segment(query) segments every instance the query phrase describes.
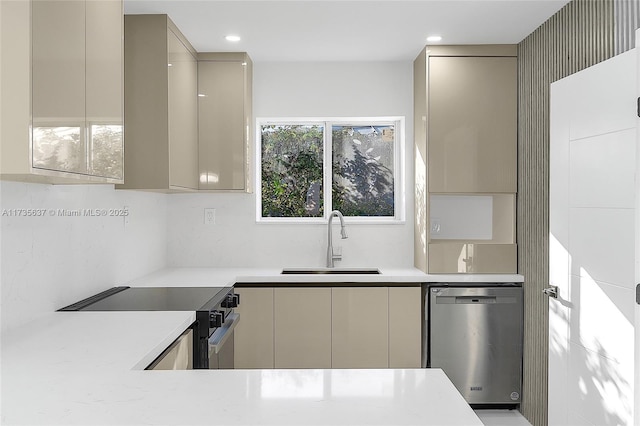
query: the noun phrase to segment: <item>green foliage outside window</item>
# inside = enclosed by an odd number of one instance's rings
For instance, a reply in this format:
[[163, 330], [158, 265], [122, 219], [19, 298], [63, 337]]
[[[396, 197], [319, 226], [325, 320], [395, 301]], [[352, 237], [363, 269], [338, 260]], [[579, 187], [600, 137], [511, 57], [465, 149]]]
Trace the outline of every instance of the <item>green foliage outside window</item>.
[[324, 213], [322, 184], [323, 176], [323, 127], [315, 125], [266, 125], [261, 127], [262, 149], [262, 217], [322, 217]]

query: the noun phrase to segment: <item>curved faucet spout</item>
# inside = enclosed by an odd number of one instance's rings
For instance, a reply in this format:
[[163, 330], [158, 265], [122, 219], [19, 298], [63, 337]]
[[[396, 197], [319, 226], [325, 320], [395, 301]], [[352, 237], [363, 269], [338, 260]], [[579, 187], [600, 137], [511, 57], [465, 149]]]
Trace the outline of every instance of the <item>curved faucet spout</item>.
[[332, 268], [335, 266], [334, 261], [343, 259], [341, 253], [334, 253], [334, 250], [332, 240], [332, 221], [334, 216], [337, 216], [339, 218], [341, 227], [341, 235], [342, 239], [348, 238], [344, 221], [344, 218], [341, 212], [337, 210], [335, 210], [330, 213], [328, 221], [328, 231], [327, 235], [328, 239], [327, 256], [327, 267]]

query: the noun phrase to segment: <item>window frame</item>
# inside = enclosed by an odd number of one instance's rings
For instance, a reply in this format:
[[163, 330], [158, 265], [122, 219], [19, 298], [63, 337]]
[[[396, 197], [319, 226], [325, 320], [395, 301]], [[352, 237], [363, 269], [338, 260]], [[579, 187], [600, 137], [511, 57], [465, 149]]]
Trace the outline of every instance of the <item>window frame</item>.
[[[256, 119], [255, 156], [256, 219], [256, 223], [279, 224], [326, 224], [332, 209], [333, 157], [332, 130], [334, 125], [341, 126], [380, 125], [394, 125], [394, 161], [393, 165], [394, 189], [394, 216], [344, 216], [345, 222], [352, 224], [404, 224], [406, 207], [405, 182], [405, 116], [381, 116], [379, 117], [294, 117], [260, 117]], [[316, 125], [323, 126], [323, 216], [313, 217], [262, 217], [262, 125]]]

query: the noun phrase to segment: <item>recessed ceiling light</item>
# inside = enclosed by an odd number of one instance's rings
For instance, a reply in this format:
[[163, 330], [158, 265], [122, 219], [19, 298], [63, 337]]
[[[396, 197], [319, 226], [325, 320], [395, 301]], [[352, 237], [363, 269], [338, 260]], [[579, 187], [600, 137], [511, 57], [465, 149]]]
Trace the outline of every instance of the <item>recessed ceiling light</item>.
[[241, 40], [241, 38], [239, 36], [235, 35], [228, 35], [224, 38], [228, 41], [231, 42], [237, 42]]
[[442, 37], [437, 35], [433, 35], [435, 36], [431, 36], [427, 37], [427, 42], [438, 42], [442, 40]]

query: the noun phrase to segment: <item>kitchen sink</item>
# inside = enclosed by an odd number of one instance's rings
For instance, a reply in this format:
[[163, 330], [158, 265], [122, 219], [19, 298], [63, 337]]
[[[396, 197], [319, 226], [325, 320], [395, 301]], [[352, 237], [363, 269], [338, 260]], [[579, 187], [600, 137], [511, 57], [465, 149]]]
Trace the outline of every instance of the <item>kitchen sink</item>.
[[303, 275], [323, 274], [334, 275], [339, 275], [343, 274], [350, 275], [377, 275], [382, 273], [376, 268], [286, 268], [282, 270], [281, 274], [289, 274], [294, 275], [298, 274]]

